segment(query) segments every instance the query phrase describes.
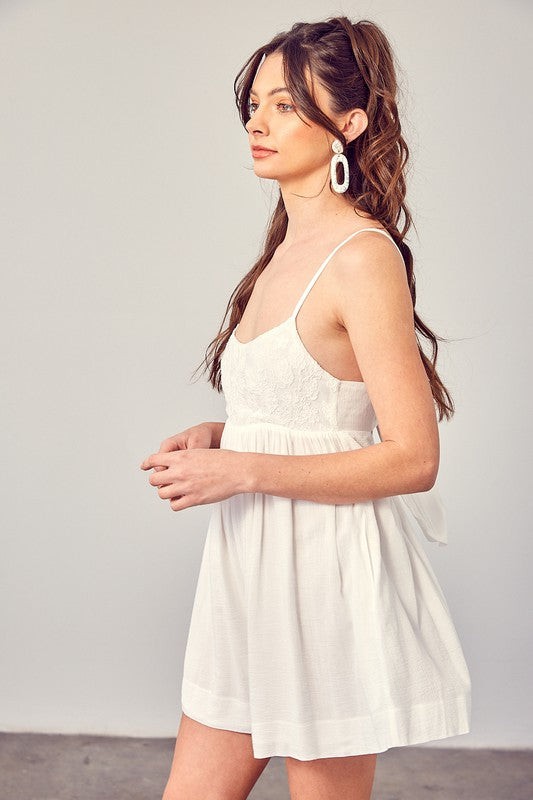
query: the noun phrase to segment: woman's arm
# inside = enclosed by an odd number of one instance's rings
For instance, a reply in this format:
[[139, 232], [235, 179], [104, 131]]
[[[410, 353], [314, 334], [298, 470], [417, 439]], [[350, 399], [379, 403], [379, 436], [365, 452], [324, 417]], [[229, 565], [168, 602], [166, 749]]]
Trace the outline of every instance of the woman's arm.
[[242, 474], [244, 485], [241, 491], [262, 493], [297, 499], [304, 499], [324, 503], [339, 504], [370, 500], [385, 496], [429, 490], [435, 482], [436, 472], [433, 462], [411, 456], [395, 441], [384, 441], [355, 450], [315, 455], [280, 455], [250, 452], [242, 453]]
[[210, 447], [213, 448], [220, 448], [220, 441], [225, 424], [224, 422], [206, 422], [202, 424], [209, 426], [212, 432], [212, 439]]
[[242, 454], [242, 491], [263, 493], [327, 503], [349, 503], [398, 494], [430, 490], [435, 482], [439, 463], [439, 435], [434, 402], [429, 381], [419, 353], [415, 333], [412, 302], [403, 259], [390, 241], [371, 233], [362, 233], [344, 246], [336, 255], [331, 272], [338, 320], [347, 331], [379, 424], [380, 442], [355, 450], [315, 455], [283, 455], [247, 452]]

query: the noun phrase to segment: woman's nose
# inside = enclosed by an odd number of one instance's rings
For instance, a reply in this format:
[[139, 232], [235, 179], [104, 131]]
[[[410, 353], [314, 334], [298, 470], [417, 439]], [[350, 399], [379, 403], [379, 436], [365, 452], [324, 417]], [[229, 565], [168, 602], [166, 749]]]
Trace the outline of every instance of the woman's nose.
[[264, 133], [266, 126], [264, 120], [260, 115], [258, 108], [252, 114], [245, 127], [249, 133], [256, 132]]
[[245, 127], [249, 133], [258, 133], [256, 132], [264, 133], [264, 125], [261, 125], [254, 113], [254, 116], [247, 122]]

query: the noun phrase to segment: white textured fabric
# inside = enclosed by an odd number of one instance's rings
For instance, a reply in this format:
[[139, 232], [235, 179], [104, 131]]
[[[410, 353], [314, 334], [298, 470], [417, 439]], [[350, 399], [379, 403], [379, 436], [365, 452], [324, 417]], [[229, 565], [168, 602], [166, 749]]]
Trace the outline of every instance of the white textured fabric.
[[[445, 597], [418, 537], [446, 544], [446, 519], [436, 486], [428, 492], [392, 496], [364, 502], [329, 504], [257, 493], [240, 493], [213, 505], [198, 578], [184, 662], [182, 709], [188, 716], [213, 727], [251, 733], [254, 757], [290, 756], [303, 760], [381, 752], [393, 746], [415, 744], [469, 732], [470, 728], [470, 676]], [[290, 318], [247, 343], [240, 342], [233, 333], [222, 356], [221, 373], [227, 416], [220, 446], [227, 449], [295, 455], [334, 452], [371, 446], [377, 421], [364, 382], [338, 380], [322, 368], [307, 351], [296, 328], [296, 316], [311, 287], [337, 249], [360, 231], [356, 231], [333, 250], [309, 283]]]

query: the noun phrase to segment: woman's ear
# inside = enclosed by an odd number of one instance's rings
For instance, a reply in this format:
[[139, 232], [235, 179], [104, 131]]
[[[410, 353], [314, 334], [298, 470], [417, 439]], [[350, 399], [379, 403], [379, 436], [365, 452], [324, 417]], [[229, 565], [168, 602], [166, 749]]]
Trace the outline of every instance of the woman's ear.
[[348, 143], [352, 141], [360, 135], [368, 126], [368, 118], [366, 112], [360, 108], [356, 108], [349, 112], [345, 120], [344, 126], [341, 129]]

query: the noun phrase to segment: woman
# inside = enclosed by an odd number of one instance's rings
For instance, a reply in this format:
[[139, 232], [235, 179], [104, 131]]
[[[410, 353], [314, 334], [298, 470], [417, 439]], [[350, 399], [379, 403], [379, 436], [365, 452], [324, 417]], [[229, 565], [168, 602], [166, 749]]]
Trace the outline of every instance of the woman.
[[[312, 24], [298, 23], [255, 52], [238, 74], [234, 90], [258, 177], [279, 181], [280, 194], [260, 259], [237, 286], [229, 302], [230, 324], [211, 342], [210, 383], [225, 394], [227, 421], [198, 424], [169, 438], [140, 467], [154, 470], [149, 481], [174, 510], [214, 502], [199, 575], [184, 663], [181, 720], [164, 800], [246, 797], [272, 755], [285, 756], [292, 798], [370, 798], [378, 751], [469, 732], [470, 677], [445, 598], [419, 540], [421, 532], [431, 541], [446, 542], [445, 524], [435, 484], [439, 461], [438, 421], [453, 416], [453, 403], [435, 368], [438, 342], [416, 313], [412, 252], [403, 240], [411, 221], [405, 202], [404, 169], [408, 154], [398, 120], [394, 58], [384, 32], [372, 22], [339, 17]], [[433, 361], [428, 360], [418, 343], [415, 328], [433, 342]], [[406, 217], [402, 232], [396, 228], [401, 211]]]

